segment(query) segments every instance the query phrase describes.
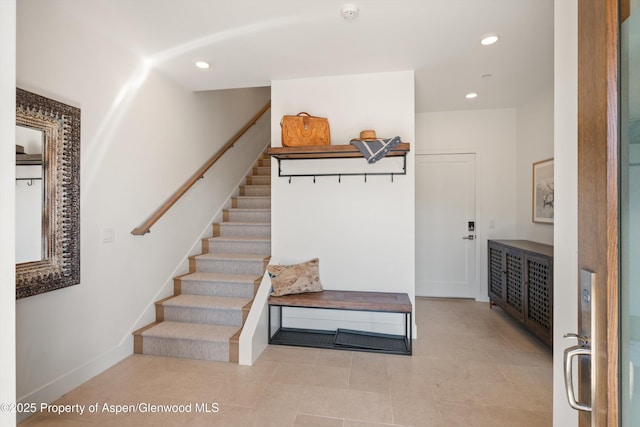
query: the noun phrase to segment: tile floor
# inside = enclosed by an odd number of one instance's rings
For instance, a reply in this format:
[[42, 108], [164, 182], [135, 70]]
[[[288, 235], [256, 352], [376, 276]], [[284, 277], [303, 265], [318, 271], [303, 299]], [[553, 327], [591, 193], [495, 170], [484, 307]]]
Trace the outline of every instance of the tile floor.
[[[23, 421], [20, 426], [65, 426], [313, 426], [341, 427], [370, 426], [440, 426], [543, 427], [552, 425], [552, 353], [497, 308], [490, 310], [488, 304], [464, 300], [417, 299], [416, 318], [420, 338], [414, 341], [414, 355], [410, 357], [370, 353], [277, 346], [269, 346], [253, 367], [222, 363], [133, 355], [60, 398], [55, 405], [86, 405], [85, 413], [60, 415], [39, 413]], [[154, 413], [111, 413], [103, 405], [141, 404], [154, 405], [182, 405], [186, 412]], [[89, 405], [98, 403], [97, 413], [88, 413]]]

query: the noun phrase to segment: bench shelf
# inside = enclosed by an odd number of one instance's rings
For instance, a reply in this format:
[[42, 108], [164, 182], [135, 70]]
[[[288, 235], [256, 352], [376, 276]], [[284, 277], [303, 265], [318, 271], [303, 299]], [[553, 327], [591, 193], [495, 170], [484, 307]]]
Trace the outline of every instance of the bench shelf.
[[[299, 346], [319, 348], [328, 348], [355, 351], [362, 351], [406, 355], [412, 355], [411, 337], [412, 333], [412, 306], [407, 294], [397, 293], [342, 291], [326, 290], [322, 292], [277, 297], [270, 297], [268, 302], [269, 308], [268, 312], [269, 344]], [[333, 331], [326, 330], [291, 328], [282, 327], [282, 310], [287, 307], [395, 313], [403, 314], [405, 335], [385, 334], [339, 328]], [[272, 308], [276, 308], [278, 315], [278, 328], [272, 335]]]

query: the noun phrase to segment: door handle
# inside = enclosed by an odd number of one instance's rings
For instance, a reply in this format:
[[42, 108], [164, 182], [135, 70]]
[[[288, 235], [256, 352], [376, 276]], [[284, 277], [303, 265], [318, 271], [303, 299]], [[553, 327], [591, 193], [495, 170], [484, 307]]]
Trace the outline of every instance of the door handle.
[[473, 240], [475, 239], [475, 235], [470, 234], [467, 236], [462, 237], [462, 239], [469, 240]]
[[629, 385], [630, 383], [629, 392], [629, 400], [633, 399], [634, 393], [634, 380], [635, 382], [634, 373], [634, 366], [632, 361], [629, 361]]
[[565, 389], [569, 403], [572, 408], [577, 410], [591, 412], [592, 410], [591, 406], [576, 401], [573, 383], [573, 358], [577, 356], [591, 356], [591, 348], [586, 347], [579, 345], [571, 347], [566, 348], [564, 352], [564, 362], [565, 384]]

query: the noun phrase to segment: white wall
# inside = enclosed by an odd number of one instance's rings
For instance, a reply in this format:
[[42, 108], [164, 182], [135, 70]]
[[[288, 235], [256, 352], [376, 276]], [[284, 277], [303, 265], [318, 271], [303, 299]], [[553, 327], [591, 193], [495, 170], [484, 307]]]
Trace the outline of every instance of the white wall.
[[[379, 137], [400, 135], [404, 141], [413, 143], [407, 158], [407, 176], [394, 176], [394, 182], [387, 176], [368, 176], [366, 184], [363, 177], [342, 177], [340, 184], [337, 177], [320, 177], [314, 184], [311, 178], [293, 178], [292, 182], [277, 176], [277, 166], [274, 161], [272, 185], [272, 255], [283, 263], [297, 262], [319, 257], [321, 282], [326, 289], [402, 292], [406, 292], [413, 302], [415, 292], [414, 203], [414, 72], [387, 73], [272, 81], [272, 145], [279, 146], [281, 141], [279, 123], [282, 115], [306, 111], [313, 115], [328, 117], [331, 128], [332, 144], [347, 144], [364, 129], [375, 129]], [[308, 170], [318, 172], [335, 166], [336, 160], [323, 160], [307, 166]], [[380, 316], [375, 316], [370, 322], [375, 323]]]
[[577, 0], [555, 0], [554, 71], [555, 79], [554, 112], [554, 142], [555, 192], [556, 196], [554, 227], [554, 366], [553, 426], [558, 427], [572, 427], [578, 424], [577, 412], [569, 407], [564, 390], [563, 363], [563, 349], [576, 343], [562, 339], [565, 333], [576, 332], [577, 324], [577, 180]]
[[[56, 8], [55, 2], [21, 2], [18, 6], [17, 72], [19, 86], [81, 107], [81, 285], [19, 300], [16, 304], [17, 356], [17, 394], [20, 400], [41, 402], [52, 400], [132, 353], [132, 331], [154, 320], [153, 301], [172, 293], [172, 275], [186, 271], [186, 255], [198, 248], [198, 239], [268, 142], [269, 114], [209, 173], [153, 227], [151, 233], [143, 237], [130, 235], [130, 231], [144, 220], [268, 101], [269, 88], [193, 94], [158, 73], [141, 67], [142, 61]], [[102, 243], [103, 229], [113, 229], [115, 238], [113, 243]]]
[[[15, 283], [15, 208], [12, 203], [2, 202], [0, 206], [0, 263], [0, 322], [0, 392], [0, 403], [6, 404], [16, 403], [15, 363], [15, 289], [10, 284]], [[15, 78], [16, 0], [2, 0], [0, 4], [0, 111], [4, 112], [0, 116], [0, 201], [14, 200], [15, 184], [15, 115], [4, 113], [15, 111]], [[16, 412], [1, 410], [0, 415], [0, 426], [16, 426]]]
[[554, 144], [553, 134], [554, 130], [554, 94], [553, 87], [549, 87], [527, 103], [518, 107], [517, 112], [517, 152], [516, 156], [517, 172], [517, 232], [518, 238], [549, 244], [553, 244], [554, 232], [554, 226], [550, 224], [532, 223], [532, 163], [553, 158]]
[[476, 298], [487, 302], [487, 239], [511, 239], [517, 237], [516, 204], [516, 185], [518, 173], [516, 169], [516, 109], [497, 109], [495, 110], [479, 110], [421, 113], [416, 115], [416, 154], [447, 153], [476, 153], [476, 180], [477, 196], [476, 200], [477, 238], [477, 248], [480, 254], [477, 265], [480, 281]]

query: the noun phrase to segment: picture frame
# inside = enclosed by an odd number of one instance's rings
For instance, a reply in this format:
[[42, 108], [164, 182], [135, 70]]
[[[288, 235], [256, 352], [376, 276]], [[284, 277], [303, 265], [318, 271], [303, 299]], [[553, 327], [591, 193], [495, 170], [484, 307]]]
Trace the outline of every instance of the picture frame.
[[532, 222], [539, 223], [554, 224], [554, 158], [544, 160], [533, 163], [532, 168]]

